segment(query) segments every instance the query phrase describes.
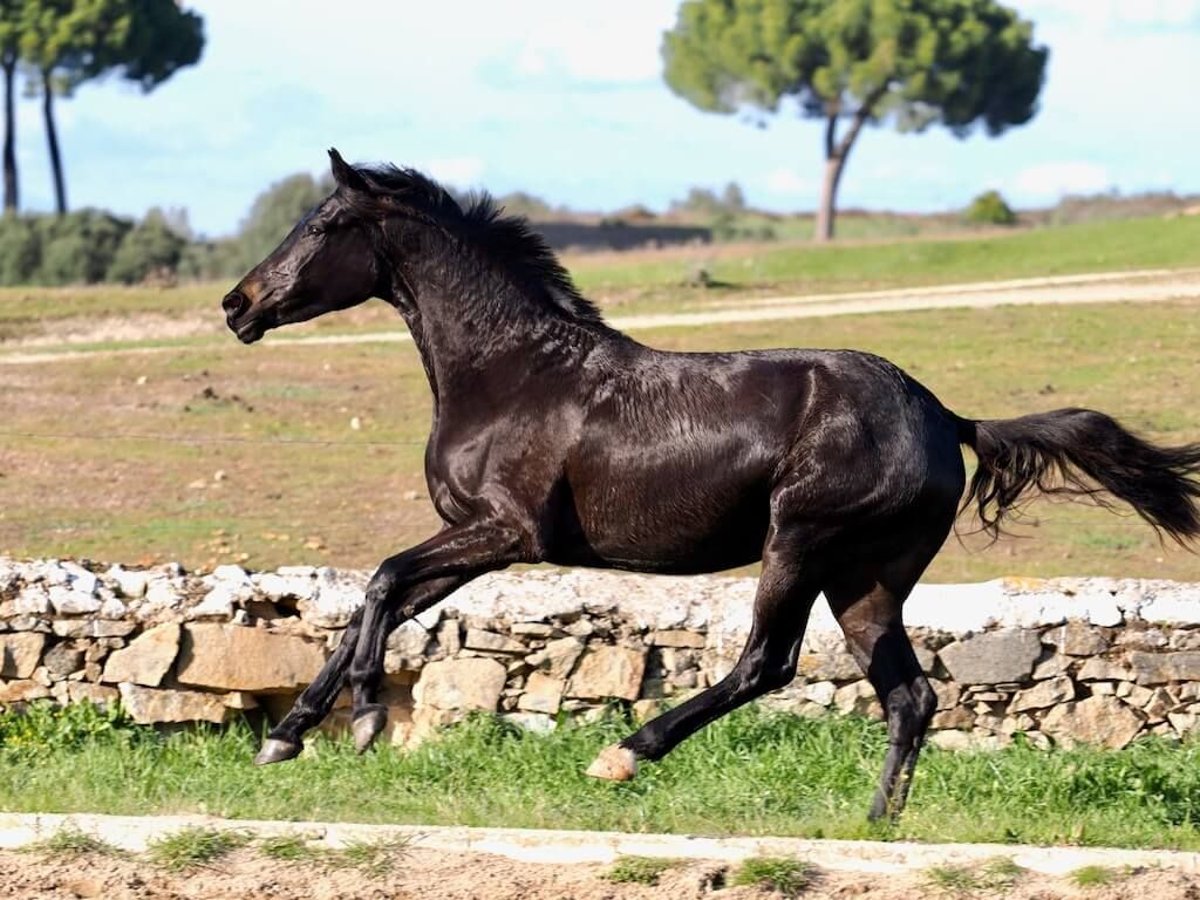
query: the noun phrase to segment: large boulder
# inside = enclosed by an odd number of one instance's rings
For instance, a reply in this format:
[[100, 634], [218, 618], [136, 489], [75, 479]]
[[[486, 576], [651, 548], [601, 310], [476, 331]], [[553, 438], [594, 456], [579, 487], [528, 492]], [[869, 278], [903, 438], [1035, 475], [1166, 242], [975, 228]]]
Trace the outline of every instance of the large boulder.
[[197, 623], [183, 626], [178, 659], [176, 677], [181, 684], [215, 689], [270, 693], [289, 690], [310, 683], [321, 670], [325, 658], [321, 646], [297, 636], [277, 633], [267, 629], [218, 624]]
[[1142, 726], [1145, 718], [1137, 711], [1112, 695], [1095, 695], [1082, 701], [1063, 704], [1052, 709], [1042, 718], [1041, 731], [1059, 740], [1068, 746], [1079, 744], [1101, 745], [1114, 749], [1121, 749], [1136, 737]]
[[444, 710], [479, 710], [496, 711], [506, 680], [506, 668], [494, 659], [478, 657], [472, 658], [450, 659], [434, 662], [425, 666], [413, 690], [413, 697], [418, 705]]
[[28, 678], [37, 666], [46, 640], [42, 633], [11, 633], [9, 634], [0, 634], [0, 677], [22, 679]]
[[584, 655], [569, 682], [567, 693], [572, 698], [599, 700], [614, 698], [632, 701], [638, 699], [645, 670], [646, 654], [644, 650], [617, 646], [602, 646], [589, 649]]
[[1183, 651], [1163, 653], [1132, 651], [1128, 657], [1138, 683], [1144, 685], [1155, 685], [1178, 681], [1200, 681], [1200, 651]]
[[134, 721], [140, 724], [175, 723], [198, 721], [206, 721], [221, 724], [232, 714], [220, 695], [186, 690], [161, 690], [123, 682], [119, 687], [122, 705]]
[[939, 656], [954, 680], [963, 685], [1018, 683], [1029, 678], [1042, 649], [1038, 633], [1019, 629], [1003, 629], [975, 635], [945, 646], [939, 652]]
[[101, 678], [102, 682], [113, 683], [125, 682], [151, 687], [160, 685], [176, 659], [180, 641], [180, 626], [176, 623], [167, 623], [147, 629], [125, 648], [113, 652], [108, 658]]
[[1009, 707], [1009, 712], [1014, 713], [1047, 708], [1075, 699], [1075, 684], [1069, 676], [1064, 674], [1039, 683], [1031, 688], [1017, 693]]
[[563, 681], [537, 671], [529, 675], [524, 691], [518, 700], [517, 706], [519, 710], [555, 715], [558, 711], [565, 686]]

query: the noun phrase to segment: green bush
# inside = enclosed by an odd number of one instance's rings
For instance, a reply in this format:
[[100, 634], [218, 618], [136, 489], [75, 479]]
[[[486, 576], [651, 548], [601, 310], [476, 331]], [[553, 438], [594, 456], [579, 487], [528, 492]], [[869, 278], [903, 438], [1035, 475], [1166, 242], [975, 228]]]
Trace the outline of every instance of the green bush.
[[178, 269], [186, 241], [169, 227], [162, 213], [153, 209], [145, 219], [130, 231], [121, 243], [108, 269], [108, 280], [132, 284], [144, 282], [150, 277], [173, 278]]
[[1006, 226], [1015, 224], [1017, 219], [1016, 215], [998, 191], [990, 190], [977, 196], [971, 203], [964, 212], [964, 219], [968, 222], [973, 224]]
[[40, 265], [41, 255], [41, 239], [33, 220], [27, 217], [5, 215], [0, 220], [0, 283], [8, 285], [29, 283]]
[[33, 280], [42, 284], [59, 285], [99, 282], [103, 280], [120, 244], [133, 226], [133, 222], [96, 209], [84, 209], [61, 216], [46, 215], [35, 217], [35, 227], [41, 234], [41, 261]]

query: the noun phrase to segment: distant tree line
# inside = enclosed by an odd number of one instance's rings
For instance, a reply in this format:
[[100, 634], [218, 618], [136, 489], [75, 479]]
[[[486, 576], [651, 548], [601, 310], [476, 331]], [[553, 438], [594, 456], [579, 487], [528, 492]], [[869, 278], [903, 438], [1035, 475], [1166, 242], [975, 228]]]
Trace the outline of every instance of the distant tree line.
[[161, 210], [151, 210], [140, 223], [92, 208], [60, 215], [3, 216], [0, 220], [0, 282], [6, 285], [23, 284], [65, 285], [107, 281], [133, 284], [156, 280], [171, 282], [177, 277], [188, 249], [188, 242]]
[[[301, 173], [281, 179], [258, 195], [234, 235], [217, 239], [198, 238], [189, 226], [185, 211], [153, 209], [140, 221], [89, 208], [58, 216], [49, 214], [0, 216], [0, 284], [64, 285], [103, 282], [169, 284], [179, 280], [220, 280], [238, 278], [270, 252], [307, 211], [334, 189], [328, 178]], [[738, 185], [732, 182], [718, 190], [698, 186], [670, 205], [665, 222], [704, 224], [716, 240], [770, 240], [778, 237], [773, 225], [789, 217], [753, 209]], [[1168, 214], [1196, 204], [1198, 199], [1166, 194], [1146, 194], [1124, 197], [1112, 193], [1089, 197], [1065, 197], [1054, 209], [1021, 213], [1026, 224], [1050, 224], [1062, 221]], [[968, 225], [1012, 225], [1018, 217], [998, 191], [980, 193], [958, 216], [946, 215], [945, 228], [955, 227], [955, 219]], [[552, 219], [581, 220], [581, 215], [522, 191], [497, 198], [507, 211], [544, 221]], [[619, 217], [645, 224], [665, 221], [645, 207], [633, 207]]]
[[0, 64], [4, 85], [3, 205], [7, 214], [19, 209], [19, 183], [16, 154], [16, 86], [21, 77], [25, 96], [40, 98], [58, 215], [66, 214], [67, 206], [65, 177], [55, 118], [55, 98], [69, 98], [82, 83], [114, 75], [149, 92], [183, 68], [199, 61], [204, 42], [202, 17], [184, 9], [177, 0], [0, 0]]

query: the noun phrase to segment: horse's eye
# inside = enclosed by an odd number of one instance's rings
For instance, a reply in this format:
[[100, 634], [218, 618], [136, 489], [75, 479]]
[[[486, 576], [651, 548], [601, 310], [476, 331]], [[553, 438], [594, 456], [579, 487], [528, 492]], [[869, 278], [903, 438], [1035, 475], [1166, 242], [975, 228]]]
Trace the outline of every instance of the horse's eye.
[[325, 230], [320, 224], [309, 224], [306, 229], [306, 233], [313, 236], [320, 235]]

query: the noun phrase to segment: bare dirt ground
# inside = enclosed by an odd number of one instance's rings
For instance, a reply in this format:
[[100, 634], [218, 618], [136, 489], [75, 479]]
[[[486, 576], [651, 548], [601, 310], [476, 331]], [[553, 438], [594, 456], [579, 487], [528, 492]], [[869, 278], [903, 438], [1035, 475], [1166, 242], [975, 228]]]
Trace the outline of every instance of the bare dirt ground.
[[1164, 870], [1108, 871], [1107, 883], [1081, 887], [1070, 878], [1024, 872], [1003, 883], [937, 882], [931, 873], [873, 874], [812, 871], [809, 885], [797, 894], [784, 894], [762, 886], [732, 886], [735, 868], [723, 863], [688, 861], [664, 871], [655, 885], [616, 883], [606, 878], [610, 865], [527, 863], [493, 855], [414, 849], [399, 852], [384, 868], [332, 868], [318, 861], [277, 861], [245, 849], [205, 866], [174, 873], [137, 857], [79, 856], [55, 859], [39, 853], [0, 852], [0, 896], [14, 900], [75, 900], [80, 897], [119, 900], [212, 900], [219, 898], [307, 898], [314, 900], [393, 898], [397, 900], [604, 900], [689, 900], [714, 897], [723, 900], [761, 900], [789, 896], [820, 900], [866, 897], [875, 900], [951, 897], [1002, 897], [1022, 900], [1195, 900], [1200, 897], [1200, 875]]

